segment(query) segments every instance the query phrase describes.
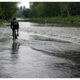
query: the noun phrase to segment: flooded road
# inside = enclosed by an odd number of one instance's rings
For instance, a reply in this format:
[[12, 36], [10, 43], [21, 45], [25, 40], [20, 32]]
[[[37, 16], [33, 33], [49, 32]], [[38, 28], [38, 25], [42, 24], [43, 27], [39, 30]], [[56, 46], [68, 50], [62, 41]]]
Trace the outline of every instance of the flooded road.
[[0, 29], [0, 78], [73, 78], [80, 77], [80, 28], [64, 27], [59, 27], [47, 25], [48, 24], [42, 25], [30, 22], [19, 22], [20, 27], [19, 36], [18, 40], [17, 40], [13, 42], [12, 39], [11, 31], [9, 27], [3, 28]]

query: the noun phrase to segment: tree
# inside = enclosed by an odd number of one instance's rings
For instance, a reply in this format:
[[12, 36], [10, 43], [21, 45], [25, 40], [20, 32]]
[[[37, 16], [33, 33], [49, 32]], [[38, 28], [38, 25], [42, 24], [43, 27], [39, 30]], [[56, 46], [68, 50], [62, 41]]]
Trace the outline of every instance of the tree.
[[[31, 4], [30, 9], [26, 11], [24, 11], [24, 12], [27, 18], [28, 15], [31, 17], [48, 17], [61, 16], [65, 16], [66, 17], [71, 16], [80, 15], [80, 2], [34, 2], [32, 3]], [[28, 14], [28, 13], [29, 13], [30, 14]]]
[[24, 9], [22, 13], [25, 17], [30, 17], [30, 9]]
[[9, 19], [13, 16], [17, 9], [17, 3], [13, 2], [1, 2], [0, 5], [0, 13], [1, 11], [0, 16], [4, 17], [4, 19]]

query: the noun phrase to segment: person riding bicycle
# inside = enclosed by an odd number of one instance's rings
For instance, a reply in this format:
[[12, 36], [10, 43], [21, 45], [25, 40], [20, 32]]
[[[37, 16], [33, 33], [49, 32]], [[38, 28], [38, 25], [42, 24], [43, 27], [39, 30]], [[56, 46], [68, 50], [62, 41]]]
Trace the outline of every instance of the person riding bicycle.
[[[14, 35], [14, 33], [17, 29], [17, 33], [16, 36], [20, 36], [19, 35], [19, 24], [15, 17], [11, 20], [11, 23], [12, 35]], [[16, 38], [17, 38], [18, 37], [16, 37]]]

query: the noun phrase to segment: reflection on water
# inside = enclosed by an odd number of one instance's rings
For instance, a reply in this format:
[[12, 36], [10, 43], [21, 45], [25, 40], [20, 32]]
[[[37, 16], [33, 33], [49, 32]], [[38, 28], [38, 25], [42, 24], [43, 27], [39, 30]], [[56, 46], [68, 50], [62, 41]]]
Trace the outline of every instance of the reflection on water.
[[[33, 23], [27, 23], [27, 22], [20, 22], [20, 25], [21, 27], [20, 27], [20, 35], [18, 40], [14, 40], [13, 43], [11, 41], [12, 38], [11, 38], [11, 35], [9, 35], [10, 38], [6, 37], [5, 36], [9, 34], [8, 32], [11, 32], [7, 30], [7, 32], [6, 35], [4, 36], [5, 37], [5, 39], [0, 39], [0, 77], [5, 77], [5, 78], [9, 77], [13, 77], [13, 78], [54, 78], [57, 77], [57, 78], [70, 78], [70, 77], [80, 77], [80, 45], [77, 44], [75, 44], [71, 42], [69, 43], [69, 42], [64, 42], [63, 39], [61, 39], [63, 37], [64, 38], [66, 36], [66, 37], [70, 37], [70, 38], [72, 40], [73, 37], [76, 37], [77, 40], [80, 36], [80, 29], [77, 29], [78, 28], [46, 27], [43, 26], [43, 27], [40, 27], [39, 26], [37, 27], [37, 25], [36, 26], [33, 25]], [[55, 37], [60, 39], [59, 39], [56, 40]], [[48, 37], [46, 37], [47, 35]], [[66, 39], [66, 41], [68, 40]], [[60, 40], [62, 40], [61, 42]], [[73, 40], [76, 41], [76, 40]]]
[[19, 42], [13, 41], [12, 48], [12, 54], [18, 53], [19, 46], [20, 46]]
[[19, 42], [15, 41], [13, 41], [12, 46], [11, 57], [13, 62], [16, 63], [18, 56], [18, 52], [20, 44]]

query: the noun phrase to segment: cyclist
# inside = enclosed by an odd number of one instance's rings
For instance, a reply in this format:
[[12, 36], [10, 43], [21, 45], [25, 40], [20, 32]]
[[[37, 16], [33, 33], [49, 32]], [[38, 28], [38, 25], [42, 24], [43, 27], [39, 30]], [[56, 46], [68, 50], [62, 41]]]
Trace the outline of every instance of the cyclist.
[[[11, 21], [12, 36], [14, 36], [14, 32], [17, 30], [17, 33], [16, 36], [19, 36], [19, 24], [15, 17]], [[18, 38], [16, 37], [16, 39]], [[14, 37], [13, 37], [14, 38]]]

